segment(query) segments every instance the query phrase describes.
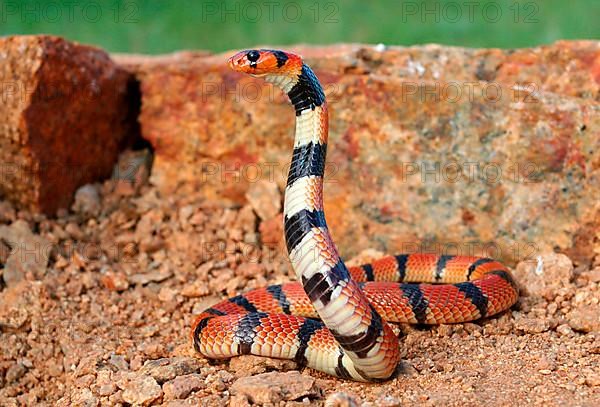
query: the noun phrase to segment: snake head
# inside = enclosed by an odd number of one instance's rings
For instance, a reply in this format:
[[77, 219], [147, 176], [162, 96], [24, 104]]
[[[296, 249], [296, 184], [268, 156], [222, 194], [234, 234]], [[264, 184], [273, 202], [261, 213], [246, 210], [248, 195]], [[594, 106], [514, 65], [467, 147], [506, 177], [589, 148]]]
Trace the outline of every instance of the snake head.
[[255, 76], [263, 76], [268, 74], [290, 76], [296, 75], [300, 72], [303, 63], [302, 58], [298, 55], [278, 50], [254, 49], [239, 52], [230, 58], [227, 62], [232, 70], [245, 73]]

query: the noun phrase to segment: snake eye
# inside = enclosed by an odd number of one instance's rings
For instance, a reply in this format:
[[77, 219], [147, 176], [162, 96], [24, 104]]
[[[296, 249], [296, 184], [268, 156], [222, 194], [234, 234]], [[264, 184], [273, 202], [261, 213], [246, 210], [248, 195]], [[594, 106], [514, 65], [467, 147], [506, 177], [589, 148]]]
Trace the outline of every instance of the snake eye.
[[255, 50], [250, 50], [246, 55], [247, 59], [251, 62], [255, 62], [259, 60], [260, 54], [259, 52]]

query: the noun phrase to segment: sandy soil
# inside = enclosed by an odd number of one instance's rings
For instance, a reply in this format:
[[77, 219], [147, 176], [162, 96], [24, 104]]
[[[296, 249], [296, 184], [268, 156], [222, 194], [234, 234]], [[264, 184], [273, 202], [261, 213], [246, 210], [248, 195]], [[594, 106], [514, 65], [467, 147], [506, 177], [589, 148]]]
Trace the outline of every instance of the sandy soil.
[[[542, 257], [553, 269], [541, 280], [535, 273], [535, 265], [520, 265], [517, 275], [527, 293], [512, 310], [498, 317], [455, 326], [401, 327], [403, 359], [396, 378], [380, 384], [363, 384], [335, 379], [307, 368], [298, 373], [282, 373], [296, 368], [293, 363], [247, 357], [213, 363], [195, 355], [188, 336], [193, 315], [220, 299], [254, 288], [293, 279], [284, 251], [277, 244], [261, 245], [261, 237], [281, 235], [278, 223], [261, 222], [252, 207], [229, 208], [204, 200], [201, 195], [163, 196], [152, 186], [133, 186], [120, 181], [109, 181], [80, 193], [73, 209], [52, 220], [15, 211], [6, 203], [0, 204], [0, 225], [14, 225], [18, 218], [50, 245], [47, 265], [39, 272], [5, 273], [0, 295], [0, 405], [229, 405], [245, 405], [263, 402], [269, 405], [393, 406], [409, 404], [436, 405], [554, 405], [587, 406], [600, 405], [600, 336], [599, 329], [600, 267], [572, 267], [567, 257]], [[0, 248], [0, 256], [8, 257], [6, 241]]]

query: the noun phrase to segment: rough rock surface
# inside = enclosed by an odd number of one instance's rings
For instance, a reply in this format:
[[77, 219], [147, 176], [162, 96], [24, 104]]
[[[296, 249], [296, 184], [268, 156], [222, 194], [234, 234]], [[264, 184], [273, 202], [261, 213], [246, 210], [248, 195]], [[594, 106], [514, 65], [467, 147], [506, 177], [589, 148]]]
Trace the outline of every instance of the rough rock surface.
[[0, 77], [2, 102], [0, 108], [0, 194], [22, 207], [38, 212], [53, 214], [60, 208], [68, 208], [77, 187], [110, 175], [121, 145], [126, 136], [132, 129], [129, 121], [131, 76], [123, 69], [115, 64], [104, 51], [48, 36], [15, 36], [0, 38]]
[[298, 367], [295, 361], [289, 360], [285, 360], [266, 358], [250, 355], [245, 355], [238, 358], [232, 359], [229, 366], [231, 370], [235, 372], [237, 376], [241, 377], [259, 374], [274, 370], [281, 371], [291, 370], [299, 368]]
[[119, 384], [123, 391], [122, 396], [124, 401], [133, 405], [147, 406], [157, 399], [163, 396], [163, 392], [160, 386], [155, 379], [149, 376], [131, 374], [127, 376], [123, 382]]
[[197, 359], [193, 358], [177, 357], [179, 358], [166, 358], [149, 361], [142, 367], [141, 372], [150, 376], [157, 380], [158, 383], [163, 383], [182, 375], [186, 375], [200, 370], [200, 364]]
[[[47, 265], [53, 245], [46, 239], [33, 233], [32, 232], [27, 222], [23, 220], [17, 220], [9, 226], [0, 225], [0, 242], [5, 242], [0, 245], [0, 251], [5, 250], [0, 255], [0, 263], [3, 263], [2, 280], [7, 286], [11, 286], [24, 279], [30, 275], [30, 279], [40, 278], [45, 274]], [[1, 258], [8, 254], [4, 262]], [[6, 247], [10, 248], [7, 254]]]
[[519, 263], [514, 273], [515, 278], [519, 281], [522, 287], [521, 293], [527, 295], [539, 296], [550, 300], [554, 299], [561, 291], [570, 286], [574, 275], [574, 269], [571, 261], [566, 255], [553, 253], [545, 256], [539, 256], [534, 260]]
[[[588, 263], [600, 223], [600, 76], [600, 43], [591, 41], [561, 42], [539, 48], [512, 50], [484, 49], [479, 50], [434, 46], [408, 48], [353, 45], [295, 49], [304, 55], [324, 84], [330, 104], [330, 148], [326, 172], [325, 207], [330, 227], [342, 253], [350, 256], [369, 246], [389, 253], [424, 251], [446, 254], [459, 253], [497, 257], [512, 264], [555, 248], [568, 254], [576, 263]], [[201, 186], [207, 198], [228, 199], [243, 206], [252, 183], [269, 179], [283, 189], [290, 158], [294, 115], [284, 94], [259, 80], [235, 73], [226, 66], [227, 54], [208, 56], [200, 55], [129, 64], [141, 82], [143, 104], [140, 120], [143, 135], [157, 151], [152, 180], [164, 191], [191, 190]]]
[[187, 397], [191, 392], [200, 390], [204, 388], [204, 381], [202, 376], [198, 374], [191, 374], [179, 376], [165, 383], [162, 388], [167, 399], [182, 399]]
[[282, 198], [280, 193], [276, 184], [267, 180], [260, 180], [251, 184], [246, 195], [247, 201], [257, 214], [260, 219], [264, 221], [271, 219], [281, 212], [281, 204]]
[[259, 404], [273, 403], [275, 404], [285, 401], [299, 400], [305, 398], [319, 398], [321, 395], [321, 390], [316, 384], [316, 380], [312, 377], [303, 375], [296, 371], [291, 372], [281, 373], [276, 372], [264, 373], [249, 377], [239, 378], [231, 387], [231, 394], [239, 398], [243, 397], [252, 403]]

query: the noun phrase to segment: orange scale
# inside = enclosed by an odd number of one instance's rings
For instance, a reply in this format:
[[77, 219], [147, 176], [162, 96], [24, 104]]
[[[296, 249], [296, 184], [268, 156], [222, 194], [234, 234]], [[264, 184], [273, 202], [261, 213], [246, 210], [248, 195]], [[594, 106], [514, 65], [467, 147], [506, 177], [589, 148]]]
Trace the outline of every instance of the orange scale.
[[256, 338], [264, 338], [262, 339], [272, 336], [273, 332], [267, 327], [262, 327], [262, 329], [256, 331]]
[[361, 306], [361, 304], [347, 304], [344, 306], [344, 310], [345, 309], [350, 306], [353, 307], [352, 315], [356, 315], [357, 314], [362, 316], [362, 321], [370, 321], [370, 309], [366, 306]]
[[285, 345], [286, 342], [284, 337], [282, 336], [275, 336], [272, 340], [273, 343], [275, 343], [280, 346]]
[[331, 333], [327, 328], [316, 329], [315, 331], [311, 337], [311, 341], [309, 342], [330, 343], [337, 343], [335, 339]]
[[493, 261], [488, 263], [485, 263], [477, 267], [471, 275], [470, 279], [473, 280], [485, 278], [486, 273], [499, 270], [506, 271], [508, 272], [508, 269], [501, 263], [497, 261]]
[[434, 254], [426, 253], [417, 253], [409, 255], [407, 262], [407, 266], [416, 268], [425, 267], [431, 268], [431, 266], [435, 266], [439, 260], [439, 256]]
[[504, 280], [498, 276], [494, 275], [486, 275], [483, 279], [474, 281], [473, 283], [480, 288], [483, 293], [491, 297], [497, 297], [501, 295], [506, 295], [510, 296], [511, 293], [514, 293], [514, 289]]
[[405, 282], [431, 282], [433, 279], [433, 271], [437, 264], [438, 256], [427, 254], [413, 254], [408, 257], [406, 264]]
[[342, 290], [342, 292], [340, 296], [343, 296], [345, 303], [355, 308], [359, 306], [361, 303], [361, 301], [357, 296], [353, 295], [353, 291], [349, 290]]
[[442, 282], [447, 283], [456, 283], [465, 281], [466, 279], [469, 266], [478, 259], [475, 257], [457, 256], [452, 259], [448, 260], [446, 263], [442, 277]]
[[316, 242], [320, 243], [324, 241], [325, 239], [323, 232], [323, 230], [319, 228], [315, 228], [311, 231], [313, 231], [313, 238]]
[[265, 318], [261, 319], [262, 323], [266, 326], [273, 327], [279, 326], [280, 322], [278, 318], [278, 314], [270, 314], [270, 315]]
[[229, 301], [223, 301], [223, 302], [216, 304], [213, 308], [226, 313], [229, 314], [243, 313], [247, 312], [244, 308], [240, 306]]
[[396, 259], [392, 256], [387, 256], [380, 259], [374, 261], [371, 265], [373, 268], [373, 273], [376, 281], [388, 281], [390, 282], [399, 280], [398, 265]]
[[326, 101], [320, 106], [315, 108], [315, 112], [319, 115], [320, 122], [320, 126], [319, 139], [320, 143], [323, 144], [327, 143], [329, 123], [328, 116], [328, 107]]
[[266, 326], [262, 326], [258, 331], [257, 329], [256, 335], [262, 337], [268, 337], [274, 333], [268, 328], [270, 327]]
[[273, 299], [272, 295], [266, 291], [266, 289], [262, 288], [260, 289], [252, 290], [244, 295], [246, 299], [252, 303], [259, 311], [266, 312], [272, 312], [279, 311], [280, 307], [275, 299]]
[[360, 282], [366, 281], [366, 276], [364, 270], [359, 266], [351, 266], [353, 267], [348, 267], [348, 271], [353, 281]]
[[295, 282], [293, 283], [286, 283], [282, 285], [282, 291], [287, 295], [285, 296], [289, 298], [296, 297], [300, 297], [304, 295], [305, 295], [304, 291], [302, 287], [299, 283]]

